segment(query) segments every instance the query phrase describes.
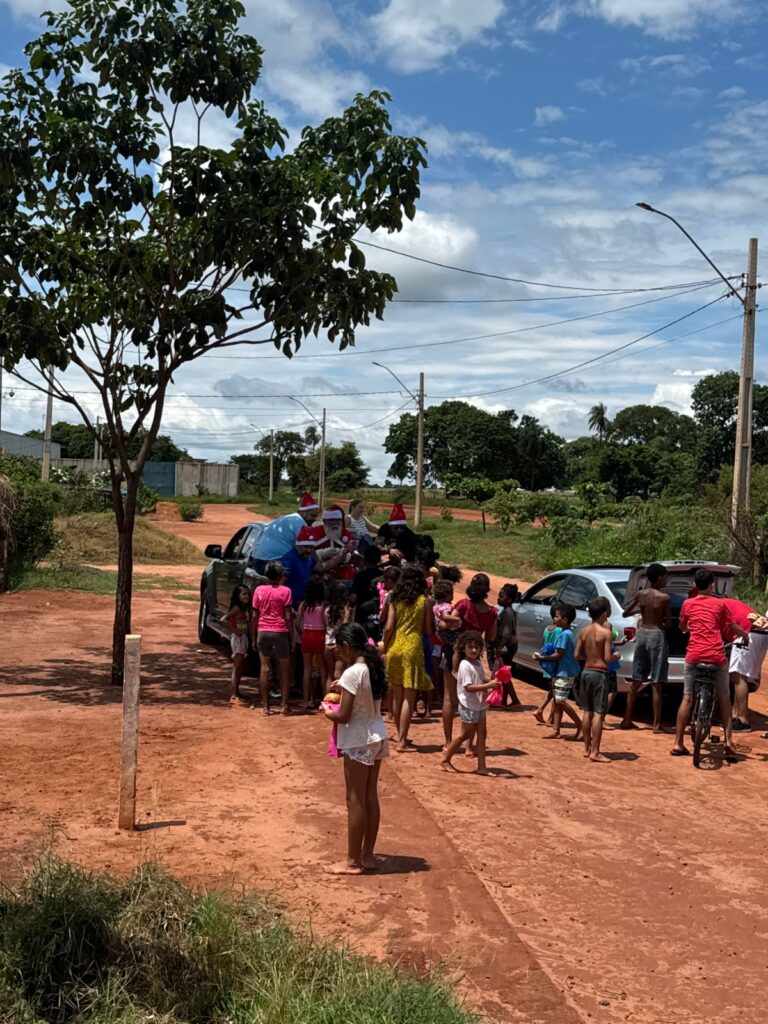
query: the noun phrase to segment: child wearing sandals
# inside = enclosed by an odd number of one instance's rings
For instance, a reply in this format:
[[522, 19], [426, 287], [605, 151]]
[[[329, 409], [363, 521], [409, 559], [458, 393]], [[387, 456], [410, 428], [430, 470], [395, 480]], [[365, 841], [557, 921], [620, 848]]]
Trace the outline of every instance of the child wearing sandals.
[[489, 691], [498, 687], [497, 681], [486, 679], [482, 663], [484, 644], [482, 633], [475, 630], [468, 630], [461, 634], [455, 646], [454, 666], [458, 668], [456, 674], [459, 713], [462, 724], [462, 733], [445, 747], [440, 766], [447, 771], [457, 771], [450, 762], [465, 741], [469, 745], [474, 744], [477, 761], [476, 774], [488, 775], [486, 764], [486, 736], [487, 698]]
[[[582, 735], [582, 721], [578, 713], [568, 702], [580, 672], [580, 666], [575, 657], [575, 639], [570, 626], [576, 617], [576, 609], [568, 603], [559, 603], [553, 611], [554, 624], [562, 629], [555, 642], [555, 649], [547, 660], [553, 663], [552, 673], [554, 677], [553, 689], [554, 693], [554, 709], [553, 732], [544, 738], [549, 739], [560, 739], [562, 718], [564, 712], [574, 721], [576, 728], [574, 739], [579, 740]], [[537, 652], [532, 655], [536, 661], [542, 660], [541, 654]]]
[[230, 630], [230, 643], [232, 655], [232, 667], [230, 705], [250, 707], [249, 702], [240, 695], [240, 684], [249, 646], [249, 626], [251, 597], [249, 589], [244, 586], [237, 586], [233, 592], [230, 604], [230, 609], [222, 619], [223, 624]]
[[269, 561], [264, 573], [269, 583], [255, 588], [252, 600], [253, 611], [252, 626], [253, 639], [260, 655], [260, 670], [259, 683], [262, 699], [263, 713], [269, 716], [269, 669], [271, 658], [275, 656], [279, 668], [281, 699], [281, 714], [289, 714], [290, 657], [293, 645], [293, 626], [292, 595], [290, 589], [284, 585], [284, 567], [280, 561]]
[[336, 644], [338, 656], [345, 668], [337, 684], [342, 699], [336, 711], [324, 704], [324, 713], [330, 721], [337, 723], [337, 747], [343, 756], [348, 818], [348, 840], [346, 861], [330, 869], [331, 873], [358, 875], [377, 868], [374, 852], [380, 821], [380, 811], [377, 788], [382, 759], [389, 756], [387, 730], [381, 714], [381, 702], [388, 688], [383, 660], [377, 648], [370, 643], [363, 625], [351, 622], [341, 626], [336, 633]]
[[325, 655], [326, 625], [325, 583], [321, 577], [314, 575], [307, 580], [303, 599], [299, 605], [297, 615], [297, 629], [300, 635], [300, 643], [303, 661], [303, 697], [305, 710], [314, 706], [314, 695], [312, 691], [312, 676], [313, 660], [317, 661], [321, 692], [325, 693], [327, 671]]

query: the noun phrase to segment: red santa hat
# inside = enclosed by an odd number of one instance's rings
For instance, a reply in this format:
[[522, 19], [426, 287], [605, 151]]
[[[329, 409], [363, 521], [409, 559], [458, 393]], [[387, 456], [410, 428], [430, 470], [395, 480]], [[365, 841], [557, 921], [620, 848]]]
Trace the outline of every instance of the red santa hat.
[[407, 521], [405, 511], [402, 504], [394, 504], [390, 515], [389, 524], [391, 526], [407, 525]]
[[341, 508], [337, 505], [332, 505], [325, 510], [322, 515], [323, 520], [338, 520], [344, 518], [344, 514]]
[[295, 544], [297, 546], [305, 545], [314, 547], [317, 543], [314, 534], [314, 527], [304, 526], [299, 531], [296, 537]]
[[307, 511], [319, 509], [319, 506], [315, 500], [309, 492], [304, 492], [300, 500], [299, 511]]

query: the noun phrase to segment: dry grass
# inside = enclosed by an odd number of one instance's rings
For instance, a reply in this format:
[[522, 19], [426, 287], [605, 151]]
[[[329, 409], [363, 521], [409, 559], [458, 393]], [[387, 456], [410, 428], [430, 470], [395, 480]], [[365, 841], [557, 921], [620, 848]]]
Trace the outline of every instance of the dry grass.
[[[111, 564], [116, 563], [118, 555], [117, 530], [112, 512], [77, 515], [56, 520], [55, 527], [60, 539], [59, 556], [64, 563]], [[139, 518], [136, 522], [134, 537], [134, 561], [139, 564], [201, 564], [204, 560], [202, 553], [188, 541], [164, 531], [145, 519]]]

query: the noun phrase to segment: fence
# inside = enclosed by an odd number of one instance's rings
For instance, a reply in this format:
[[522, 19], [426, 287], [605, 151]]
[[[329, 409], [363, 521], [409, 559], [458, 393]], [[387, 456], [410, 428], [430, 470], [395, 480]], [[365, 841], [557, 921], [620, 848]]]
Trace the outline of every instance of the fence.
[[[208, 494], [235, 497], [239, 492], [239, 465], [192, 462], [149, 462], [145, 464], [142, 480], [162, 497], [185, 496], [189, 497]], [[109, 469], [106, 461], [95, 461], [91, 459], [53, 459], [50, 465], [60, 468], [71, 468], [78, 472], [90, 475]]]

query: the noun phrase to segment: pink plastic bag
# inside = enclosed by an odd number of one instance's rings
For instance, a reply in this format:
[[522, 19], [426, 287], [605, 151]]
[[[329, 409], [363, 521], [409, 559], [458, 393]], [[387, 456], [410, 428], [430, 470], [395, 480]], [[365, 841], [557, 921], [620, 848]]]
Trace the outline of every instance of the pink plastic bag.
[[335, 758], [340, 758], [342, 755], [337, 746], [337, 723], [334, 722], [333, 725], [329, 740], [327, 752], [328, 756]]
[[500, 682], [494, 689], [489, 692], [486, 702], [488, 706], [495, 707], [502, 705], [503, 688]]

